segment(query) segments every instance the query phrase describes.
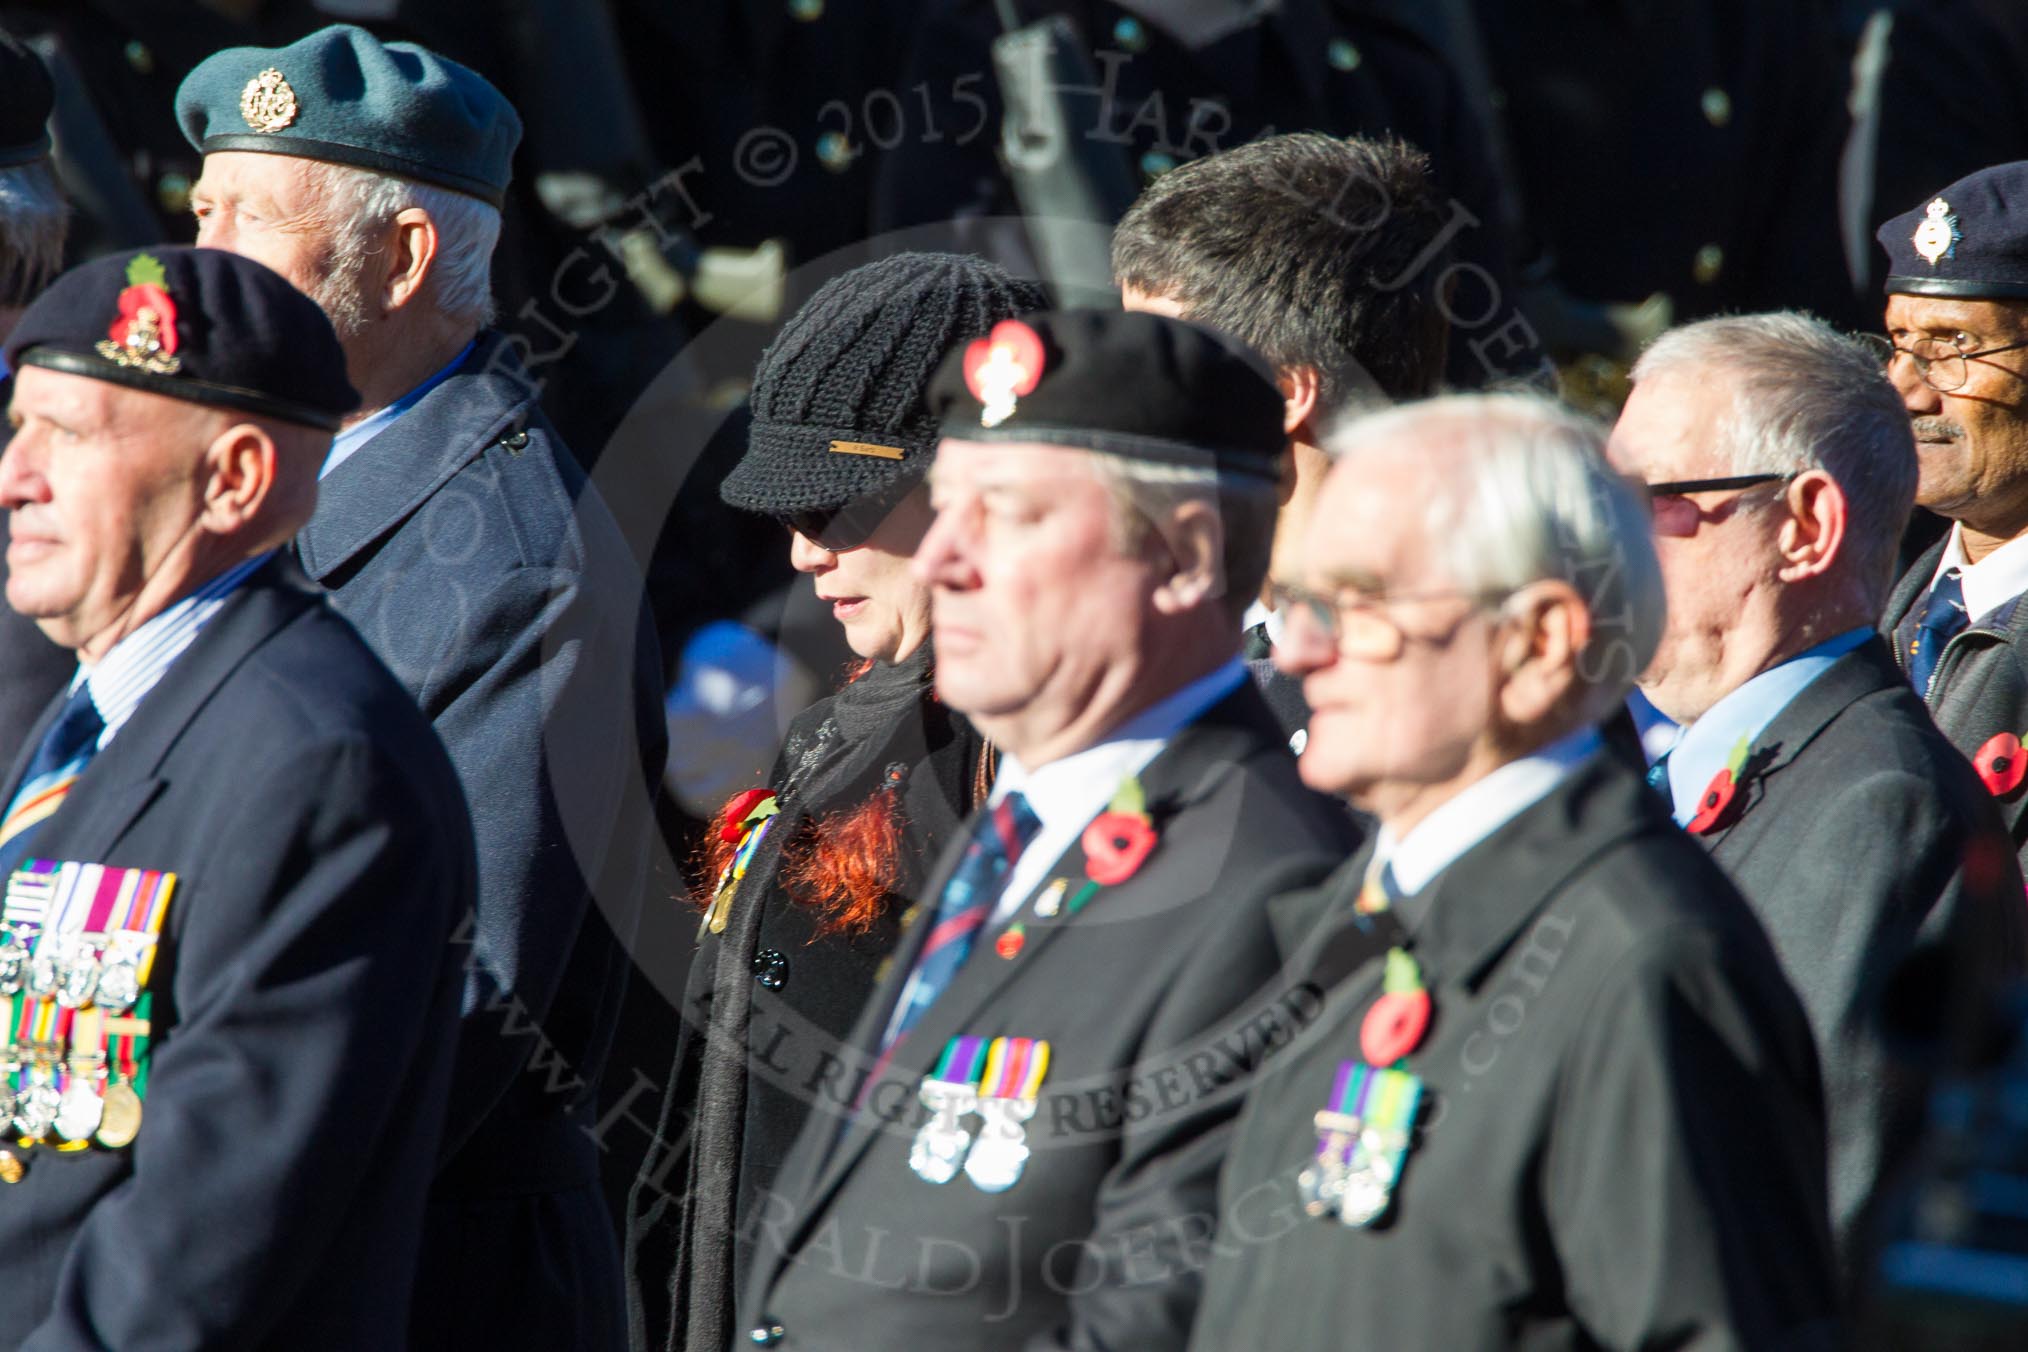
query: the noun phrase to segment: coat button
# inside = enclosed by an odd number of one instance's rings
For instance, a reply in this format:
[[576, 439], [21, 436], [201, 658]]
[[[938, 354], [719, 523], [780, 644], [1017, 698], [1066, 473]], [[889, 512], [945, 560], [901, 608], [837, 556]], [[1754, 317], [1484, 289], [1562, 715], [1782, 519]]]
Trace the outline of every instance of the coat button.
[[748, 1336], [751, 1343], [761, 1347], [775, 1346], [784, 1341], [786, 1335], [785, 1328], [779, 1323], [764, 1317], [764, 1322], [751, 1330]]
[[756, 980], [764, 987], [771, 990], [779, 990], [785, 985], [788, 974], [789, 964], [785, 954], [773, 949], [763, 949], [756, 953], [751, 965]]
[[529, 436], [525, 430], [517, 430], [501, 438], [500, 444], [511, 452], [518, 452], [526, 448], [529, 442]]

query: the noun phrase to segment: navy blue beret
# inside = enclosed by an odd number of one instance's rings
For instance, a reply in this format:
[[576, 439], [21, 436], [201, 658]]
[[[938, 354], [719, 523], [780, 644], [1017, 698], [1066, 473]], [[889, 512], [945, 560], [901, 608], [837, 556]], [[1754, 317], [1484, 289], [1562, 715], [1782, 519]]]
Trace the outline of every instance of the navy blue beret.
[[1947, 297], [2028, 299], [2028, 160], [1988, 167], [1958, 181], [1914, 209], [1885, 223], [1875, 235], [1890, 257], [1886, 292]]
[[27, 308], [1, 353], [10, 368], [38, 366], [331, 431], [360, 400], [347, 378], [344, 351], [321, 308], [279, 275], [255, 261], [219, 250], [164, 246], [146, 252], [117, 254], [87, 262], [60, 276]]
[[356, 25], [332, 25], [283, 48], [230, 47], [203, 60], [183, 81], [176, 95], [176, 117], [185, 137], [203, 154], [221, 151], [269, 152], [360, 167], [455, 190], [499, 206], [511, 176], [511, 158], [523, 132], [520, 119], [505, 97], [478, 73], [412, 43], [384, 43]]
[[1286, 445], [1283, 396], [1269, 378], [1267, 362], [1237, 341], [1197, 324], [1144, 312], [1072, 309], [1000, 322], [983, 338], [961, 346], [948, 355], [931, 386], [930, 401], [945, 437], [962, 441], [1036, 442], [1087, 448], [1160, 463], [1217, 468], [1225, 472], [1277, 479]]
[[0, 168], [12, 167], [43, 158], [52, 146], [46, 127], [54, 102], [53, 86], [44, 64], [36, 54], [4, 31], [0, 31]]

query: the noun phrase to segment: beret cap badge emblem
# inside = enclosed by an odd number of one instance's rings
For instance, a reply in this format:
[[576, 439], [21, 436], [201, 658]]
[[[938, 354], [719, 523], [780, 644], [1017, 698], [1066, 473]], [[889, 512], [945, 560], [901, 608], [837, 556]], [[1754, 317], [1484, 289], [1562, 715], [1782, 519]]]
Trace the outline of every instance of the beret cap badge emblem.
[[1004, 320], [995, 325], [987, 337], [970, 343], [962, 364], [966, 387], [982, 405], [980, 423], [983, 428], [995, 428], [1015, 412], [1017, 397], [1032, 393], [1039, 383], [1045, 364], [1045, 351], [1039, 334], [1018, 320]]
[[289, 127], [298, 118], [299, 106], [295, 91], [278, 69], [270, 67], [261, 72], [247, 83], [242, 92], [240, 110], [248, 126], [256, 132], [273, 134]]
[[125, 275], [129, 284], [117, 297], [118, 313], [108, 329], [108, 337], [94, 344], [99, 355], [121, 366], [139, 368], [155, 374], [175, 374], [182, 368], [178, 355], [177, 307], [168, 290], [166, 274], [160, 262], [149, 254], [138, 254], [130, 261]]
[[1956, 245], [1962, 238], [1958, 220], [1944, 199], [1937, 198], [1927, 205], [1925, 217], [1914, 231], [1912, 242], [1917, 252], [1934, 268], [1944, 257], [1954, 256]]

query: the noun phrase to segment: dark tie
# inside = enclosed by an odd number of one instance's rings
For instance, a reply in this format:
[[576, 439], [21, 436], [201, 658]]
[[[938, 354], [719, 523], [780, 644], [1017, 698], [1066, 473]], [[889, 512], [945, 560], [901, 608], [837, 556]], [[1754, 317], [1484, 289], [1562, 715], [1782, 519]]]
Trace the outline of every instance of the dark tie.
[[1009, 872], [1041, 824], [1021, 793], [1011, 793], [979, 817], [960, 863], [940, 896], [934, 922], [904, 985], [882, 1045], [883, 1053], [893, 1047], [923, 1015], [955, 976], [992, 913]]
[[1648, 767], [1645, 777], [1650, 788], [1654, 790], [1673, 808], [1673, 797], [1669, 782], [1668, 761], [1673, 748], [1669, 752], [1665, 752]]
[[1969, 620], [1964, 603], [1960, 571], [1950, 567], [1939, 577], [1930, 590], [1922, 618], [1909, 645], [1908, 668], [1911, 682], [1917, 692], [1926, 698], [1941, 656], [1950, 639], [1967, 627]]
[[0, 883], [23, 863], [39, 825], [55, 813], [95, 753], [106, 725], [91, 697], [88, 680], [72, 694], [39, 745], [18, 791], [0, 822]]

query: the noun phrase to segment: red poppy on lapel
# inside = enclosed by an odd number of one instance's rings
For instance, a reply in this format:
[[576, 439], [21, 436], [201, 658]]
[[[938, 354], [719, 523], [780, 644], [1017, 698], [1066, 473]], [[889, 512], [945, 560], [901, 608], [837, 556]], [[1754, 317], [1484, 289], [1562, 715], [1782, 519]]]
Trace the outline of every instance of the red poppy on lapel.
[[719, 831], [720, 839], [728, 843], [738, 843], [744, 834], [747, 822], [757, 809], [775, 796], [771, 789], [759, 788], [744, 791], [730, 800], [722, 811]]
[[1995, 797], [2007, 797], [2019, 788], [2028, 772], [2028, 756], [2024, 756], [2023, 745], [2019, 737], [2012, 733], [1999, 733], [1985, 742], [1974, 757], [1974, 766], [1982, 782]]

